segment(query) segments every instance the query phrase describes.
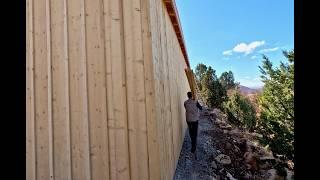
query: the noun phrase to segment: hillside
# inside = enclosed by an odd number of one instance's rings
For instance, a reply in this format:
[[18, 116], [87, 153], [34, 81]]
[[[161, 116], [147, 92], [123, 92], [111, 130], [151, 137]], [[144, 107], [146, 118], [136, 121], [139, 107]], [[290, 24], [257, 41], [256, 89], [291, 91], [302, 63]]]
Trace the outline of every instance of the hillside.
[[239, 85], [240, 91], [242, 93], [246, 95], [250, 94], [254, 94], [260, 92], [261, 92], [262, 88], [256, 89], [251, 88], [241, 85]]
[[250, 101], [255, 108], [257, 114], [256, 114], [258, 118], [260, 115], [261, 109], [259, 107], [258, 102], [257, 98], [258, 100], [258, 95], [261, 91], [262, 93], [262, 88], [259, 88], [255, 89], [240, 85], [239, 84], [240, 89], [240, 93], [250, 100]]
[[232, 125], [228, 120], [226, 115], [218, 109], [206, 109], [207, 111], [202, 112], [199, 120], [197, 150], [195, 155], [190, 152], [191, 144], [191, 140], [187, 132], [185, 136], [181, 152], [174, 176], [174, 180], [184, 180], [186, 179], [197, 180], [201, 179], [206, 180], [239, 180], [243, 179], [268, 180], [294, 180], [294, 171], [293, 173], [294, 163], [291, 161], [285, 161], [273, 156], [272, 152], [267, 148], [259, 144], [258, 140], [262, 135], [255, 132], [251, 133], [245, 130]]

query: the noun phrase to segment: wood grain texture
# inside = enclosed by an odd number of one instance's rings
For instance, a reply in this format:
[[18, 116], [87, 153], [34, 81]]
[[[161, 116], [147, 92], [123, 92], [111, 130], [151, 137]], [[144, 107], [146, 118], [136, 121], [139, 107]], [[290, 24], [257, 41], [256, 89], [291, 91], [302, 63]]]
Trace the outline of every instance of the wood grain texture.
[[172, 179], [180, 152], [184, 135], [186, 129], [183, 102], [189, 89], [188, 79], [184, 71], [186, 66], [185, 56], [165, 4], [161, 1], [152, 0], [27, 0], [26, 8], [27, 12], [26, 17], [26, 80], [27, 84], [26, 91], [26, 170], [27, 180], [57, 179], [93, 180], [108, 179], [112, 180], [141, 179]]

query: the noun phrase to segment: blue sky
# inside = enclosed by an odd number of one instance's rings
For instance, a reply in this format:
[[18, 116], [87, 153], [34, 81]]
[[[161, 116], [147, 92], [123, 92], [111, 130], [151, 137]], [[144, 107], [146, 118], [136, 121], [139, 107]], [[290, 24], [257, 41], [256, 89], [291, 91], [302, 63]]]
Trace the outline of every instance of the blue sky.
[[191, 66], [193, 70], [198, 63], [202, 63], [212, 66], [218, 76], [223, 72], [231, 70], [234, 74], [235, 80], [243, 85], [250, 87], [258, 87], [263, 85], [260, 79], [260, 72], [258, 67], [262, 62], [262, 53], [266, 55], [272, 61], [275, 66], [279, 65], [280, 61], [287, 62], [281, 50], [291, 50], [294, 46], [294, 4], [293, 0], [199, 0], [175, 0], [179, 14]]

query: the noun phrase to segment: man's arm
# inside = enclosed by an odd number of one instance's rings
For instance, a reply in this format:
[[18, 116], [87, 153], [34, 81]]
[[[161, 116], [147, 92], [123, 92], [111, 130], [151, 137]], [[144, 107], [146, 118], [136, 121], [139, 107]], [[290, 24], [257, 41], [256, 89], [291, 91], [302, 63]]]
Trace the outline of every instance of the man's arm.
[[202, 110], [202, 106], [198, 103], [200, 102], [197, 102], [197, 107], [201, 110]]

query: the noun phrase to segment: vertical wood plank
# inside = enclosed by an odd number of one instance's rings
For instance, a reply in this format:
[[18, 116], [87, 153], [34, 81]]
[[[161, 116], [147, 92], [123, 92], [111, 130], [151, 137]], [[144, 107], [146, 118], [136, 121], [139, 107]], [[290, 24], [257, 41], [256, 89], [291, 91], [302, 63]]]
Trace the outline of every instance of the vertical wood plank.
[[144, 72], [143, 47], [142, 33], [143, 29], [142, 30], [141, 0], [133, 0], [133, 21], [135, 25], [133, 29], [134, 41], [133, 48], [134, 46], [134, 57], [135, 81], [135, 107], [137, 110], [135, 114], [136, 122], [138, 123], [135, 123], [137, 131], [137, 142], [138, 140], [137, 147], [137, 157], [142, 157], [137, 162], [139, 169], [139, 179], [149, 179], [148, 153], [147, 140], [147, 131], [146, 108], [146, 100]]
[[169, 140], [168, 133], [167, 124], [168, 120], [167, 117], [166, 104], [167, 96], [166, 91], [167, 87], [165, 87], [166, 85], [166, 70], [164, 64], [166, 60], [166, 47], [165, 43], [166, 39], [164, 28], [165, 24], [163, 4], [163, 2], [158, 0], [157, 5], [159, 9], [159, 13], [158, 16], [159, 20], [160, 40], [160, 58], [160, 75], [161, 101], [160, 99], [161, 107], [161, 113], [162, 125], [161, 123], [162, 128], [163, 144], [164, 149], [163, 152], [164, 162], [164, 166], [165, 170], [164, 179], [169, 179], [170, 172], [169, 153], [169, 145], [168, 138]]
[[47, 56], [46, 60], [47, 62], [47, 75], [48, 103], [48, 130], [49, 138], [48, 142], [49, 156], [49, 175], [50, 179], [54, 179], [54, 163], [53, 136], [53, 114], [52, 109], [53, 111], [52, 104], [53, 106], [52, 99], [52, 77], [51, 68], [52, 64], [51, 53], [52, 55], [51, 48], [51, 18], [50, 1], [46, 0], [46, 28]]
[[163, 63], [165, 64], [163, 65], [164, 71], [164, 79], [165, 85], [164, 83], [165, 101], [165, 107], [166, 117], [165, 115], [166, 123], [166, 133], [167, 137], [166, 138], [166, 142], [168, 143], [167, 147], [168, 147], [167, 151], [169, 168], [169, 177], [173, 178], [175, 168], [174, 163], [175, 161], [173, 157], [174, 153], [173, 146], [173, 134], [172, 125], [171, 112], [172, 114], [171, 108], [171, 104], [170, 99], [171, 101], [170, 82], [170, 77], [174, 76], [175, 74], [171, 75], [169, 69], [169, 64], [168, 66], [169, 60], [174, 55], [172, 54], [167, 54], [170, 52], [167, 50], [171, 49], [170, 44], [168, 44], [168, 40], [170, 37], [170, 33], [167, 33], [167, 27], [171, 25], [170, 19], [168, 22], [167, 15], [167, 11], [165, 6], [162, 2], [162, 7], [163, 11], [162, 12], [163, 20], [164, 42], [163, 40], [164, 50], [163, 52], [164, 56]]
[[161, 46], [161, 33], [160, 14], [161, 10], [159, 7], [159, 1], [155, 0], [150, 0], [150, 5], [151, 17], [150, 21], [151, 25], [152, 49], [152, 56], [153, 54], [152, 62], [154, 65], [155, 99], [155, 105], [156, 123], [157, 135], [159, 150], [159, 159], [161, 160], [158, 165], [160, 173], [161, 179], [165, 179], [166, 169], [165, 148], [164, 144], [163, 121], [163, 106], [162, 99], [163, 95], [162, 90], [162, 72], [161, 63], [162, 59]]
[[149, 179], [148, 174], [148, 159], [146, 129], [145, 95], [144, 82], [144, 67], [142, 43], [141, 11], [140, 0], [124, 0], [123, 8], [124, 20], [125, 54], [126, 62], [127, 97], [128, 117], [129, 139], [130, 155], [131, 179]]
[[49, 130], [48, 107], [48, 64], [47, 57], [48, 53], [47, 40], [47, 31], [46, 22], [47, 18], [46, 9], [46, 1], [38, 0], [34, 0], [34, 34], [35, 32], [34, 41], [34, 53], [35, 62], [34, 66], [35, 70], [35, 82], [34, 80], [36, 98], [35, 96], [35, 115], [36, 145], [36, 162], [37, 176], [36, 174], [38, 180], [45, 179], [49, 179], [50, 175], [49, 144]]
[[103, 154], [105, 161], [104, 163], [106, 167], [105, 171], [107, 171], [107, 173], [105, 177], [106, 179], [110, 180], [110, 174], [111, 176], [110, 167], [110, 162], [109, 149], [110, 145], [109, 140], [108, 116], [108, 104], [109, 98], [108, 89], [112, 87], [108, 87], [108, 81], [107, 73], [110, 63], [110, 19], [108, 15], [109, 13], [110, 15], [110, 4], [109, 0], [100, 0], [100, 13], [101, 33], [101, 37], [103, 45], [102, 52], [103, 50], [103, 57], [104, 67], [103, 65], [104, 70], [102, 74], [104, 77], [104, 84], [105, 106], [103, 110], [105, 111], [105, 120], [103, 124], [104, 124], [103, 131], [105, 131], [105, 137], [104, 141], [106, 141], [105, 150]]
[[54, 179], [72, 179], [71, 174], [71, 163], [70, 140], [70, 120], [69, 97], [69, 74], [68, 43], [67, 22], [68, 24], [67, 15], [67, 5], [65, 0], [58, 0], [56, 1], [51, 1], [50, 7], [51, 11], [51, 17], [52, 49], [51, 47], [52, 53], [52, 74], [52, 90], [53, 132], [54, 170]]
[[111, 0], [111, 50], [110, 48], [111, 56], [111, 72], [110, 76], [112, 84], [112, 89], [110, 89], [110, 95], [112, 92], [112, 99], [110, 99], [112, 106], [108, 107], [108, 114], [109, 118], [108, 122], [110, 139], [110, 164], [112, 164], [111, 171], [111, 179], [130, 179], [130, 166], [128, 140], [127, 110], [126, 105], [126, 93], [125, 70], [124, 47], [123, 24], [123, 19], [122, 14], [123, 10], [122, 5], [122, 1], [115, 0]]
[[[170, 101], [171, 117], [171, 125], [170, 123], [172, 138], [172, 155], [174, 160], [176, 159], [177, 149], [176, 143], [176, 139], [177, 135], [179, 135], [181, 130], [180, 128], [176, 126], [176, 123], [182, 121], [178, 121], [177, 115], [176, 115], [178, 110], [175, 105], [175, 101], [177, 101], [177, 95], [176, 91], [178, 82], [175, 80], [177, 79], [175, 74], [178, 72], [175, 67], [176, 67], [176, 61], [172, 59], [175, 58], [172, 47], [172, 36], [168, 30], [168, 27], [170, 27], [170, 24], [166, 24], [167, 44], [168, 48], [167, 49], [168, 56], [167, 63], [168, 74], [169, 82]], [[167, 15], [166, 17], [166, 22], [168, 22]], [[173, 165], [175, 171], [175, 164], [174, 166]]]
[[134, 85], [135, 76], [133, 59], [134, 57], [134, 52], [133, 45], [134, 37], [132, 32], [136, 25], [134, 24], [132, 16], [133, 16], [133, 12], [132, 8], [133, 8], [132, 0], [124, 0], [122, 5], [123, 9], [123, 26], [124, 40], [125, 68], [126, 82], [127, 112], [128, 129], [129, 145], [130, 170], [130, 179], [138, 179], [139, 175], [139, 168], [136, 163], [137, 159], [137, 131], [135, 125], [135, 115], [133, 114], [135, 110], [134, 107], [135, 106], [134, 102], [135, 98]]
[[69, 41], [68, 45], [69, 53], [69, 62], [70, 90], [70, 110], [71, 132], [72, 173], [73, 179], [82, 180], [90, 180], [91, 178], [89, 150], [89, 130], [88, 124], [89, 120], [88, 116], [87, 87], [86, 55], [86, 41], [85, 18], [85, 14], [84, 1], [72, 0], [68, 0], [68, 35]]
[[159, 167], [160, 163], [158, 142], [159, 144], [158, 134], [156, 125], [155, 102], [155, 89], [154, 72], [153, 70], [154, 66], [152, 61], [153, 55], [152, 47], [151, 22], [152, 9], [149, 1], [142, 1], [141, 4], [142, 27], [143, 49], [143, 53], [145, 81], [146, 106], [147, 131], [148, 148], [149, 178], [155, 180], [160, 180], [160, 174]]
[[86, 15], [87, 51], [88, 86], [89, 104], [89, 121], [90, 153], [92, 175], [92, 179], [100, 180], [101, 179], [106, 179], [109, 177], [108, 156], [108, 140], [106, 104], [106, 87], [105, 72], [104, 49], [103, 24], [101, 24], [101, 18], [103, 18], [102, 5], [100, 0], [85, 0]]
[[27, 0], [26, 3], [26, 29], [27, 27], [26, 36], [26, 92], [26, 147], [26, 180], [36, 180], [36, 167], [35, 140], [35, 112], [34, 103], [35, 98], [34, 95], [34, 46], [33, 42], [34, 38], [33, 25], [33, 0]]
[[109, 129], [111, 121], [113, 124], [114, 122], [113, 101], [113, 92], [112, 75], [112, 71], [111, 40], [111, 1], [113, 0], [103, 0], [103, 4], [104, 4], [103, 8], [104, 34], [104, 47], [105, 67], [106, 86], [107, 106], [107, 114], [108, 136], [108, 150], [109, 162], [108, 167], [109, 175], [108, 179], [116, 179], [115, 175], [112, 171], [116, 172], [115, 168], [116, 166], [110, 162], [115, 162], [115, 153], [114, 148], [115, 142], [114, 130], [112, 133], [110, 129]]

